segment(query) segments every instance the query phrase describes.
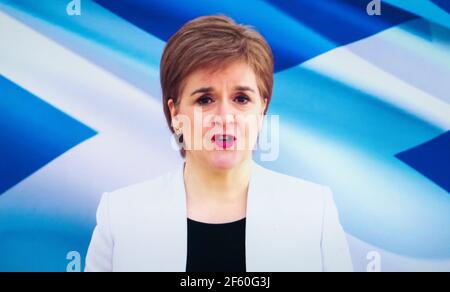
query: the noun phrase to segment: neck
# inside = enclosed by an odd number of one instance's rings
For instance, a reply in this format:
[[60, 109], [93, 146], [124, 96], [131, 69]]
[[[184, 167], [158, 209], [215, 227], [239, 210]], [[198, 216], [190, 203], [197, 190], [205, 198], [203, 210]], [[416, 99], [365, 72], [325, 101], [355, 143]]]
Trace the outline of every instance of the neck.
[[200, 199], [224, 201], [233, 201], [241, 199], [247, 195], [248, 187], [250, 179], [252, 162], [251, 157], [245, 160], [241, 163], [230, 169], [212, 169], [200, 161], [187, 155], [184, 173], [186, 187], [190, 196], [194, 196]]

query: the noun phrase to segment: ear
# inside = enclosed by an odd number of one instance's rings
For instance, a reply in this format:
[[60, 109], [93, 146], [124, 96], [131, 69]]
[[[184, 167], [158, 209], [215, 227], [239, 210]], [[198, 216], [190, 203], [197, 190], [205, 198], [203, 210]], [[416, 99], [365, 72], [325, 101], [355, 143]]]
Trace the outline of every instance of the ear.
[[179, 122], [177, 116], [178, 115], [176, 107], [174, 102], [172, 98], [169, 98], [167, 102], [168, 107], [170, 112], [171, 118], [171, 125], [174, 132], [178, 134], [180, 127]]
[[265, 110], [266, 112], [267, 104], [267, 97], [265, 97], [264, 99], [263, 97], [262, 108], [262, 114], [264, 114]]
[[171, 116], [172, 119], [174, 119], [177, 114], [177, 110], [176, 109], [175, 104], [172, 98], [169, 98], [167, 102], [167, 105], [169, 109]]
[[263, 122], [265, 117], [264, 113], [267, 107], [267, 98], [263, 98], [262, 107], [261, 113], [260, 114], [258, 118], [258, 122], [259, 132], [261, 131], [263, 126]]

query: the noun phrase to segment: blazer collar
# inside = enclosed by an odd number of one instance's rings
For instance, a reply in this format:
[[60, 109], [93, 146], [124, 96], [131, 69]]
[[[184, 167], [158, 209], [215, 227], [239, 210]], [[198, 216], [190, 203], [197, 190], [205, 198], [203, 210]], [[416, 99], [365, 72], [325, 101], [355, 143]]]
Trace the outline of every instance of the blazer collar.
[[[267, 181], [268, 171], [252, 160], [251, 174], [248, 192], [246, 222], [246, 263], [247, 271], [249, 272], [267, 269], [277, 270], [273, 260], [268, 253], [273, 247], [266, 246], [265, 243], [267, 236], [276, 237], [277, 228], [275, 222], [268, 212], [267, 207], [271, 205], [272, 198], [270, 193], [266, 191], [268, 189], [264, 185]], [[166, 229], [166, 232], [172, 232], [171, 237], [177, 245], [176, 257], [172, 256], [166, 262], [167, 266], [171, 266], [176, 271], [185, 271], [186, 267], [187, 253], [187, 221], [186, 194], [184, 180], [184, 171], [185, 161], [173, 173], [170, 179], [170, 183], [172, 190], [171, 195], [174, 200], [171, 200], [173, 224]]]

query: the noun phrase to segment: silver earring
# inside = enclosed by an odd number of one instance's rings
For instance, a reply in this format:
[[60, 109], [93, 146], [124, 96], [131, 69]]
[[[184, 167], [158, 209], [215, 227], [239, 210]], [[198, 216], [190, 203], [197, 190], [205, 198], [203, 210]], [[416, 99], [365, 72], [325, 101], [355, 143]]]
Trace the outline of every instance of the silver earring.
[[184, 143], [183, 144], [184, 139], [183, 141], [183, 135], [181, 129], [177, 127], [173, 127], [174, 131], [174, 137], [176, 142], [180, 148], [182, 148]]
[[176, 135], [181, 135], [182, 133], [181, 129], [178, 127], [174, 127], [174, 131]]

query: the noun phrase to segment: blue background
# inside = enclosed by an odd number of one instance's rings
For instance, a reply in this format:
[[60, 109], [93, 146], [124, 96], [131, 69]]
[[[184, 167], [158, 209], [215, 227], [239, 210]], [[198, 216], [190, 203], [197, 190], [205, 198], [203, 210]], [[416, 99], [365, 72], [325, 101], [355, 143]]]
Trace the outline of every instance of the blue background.
[[332, 188], [344, 228], [347, 233], [356, 270], [366, 271], [368, 251], [380, 252], [384, 271], [450, 270], [450, 84], [450, 2], [443, 0], [381, 1], [381, 16], [369, 16], [366, 12], [367, 0], [277, 1], [180, 1], [176, 0], [154, 1], [133, 0], [113, 1], [81, 1], [81, 15], [71, 16], [65, 11], [69, 1], [0, 0], [0, 271], [66, 271], [68, 251], [79, 251], [83, 262], [95, 222], [95, 212], [101, 193], [155, 176], [181, 163], [177, 153], [170, 148], [170, 135], [163, 118], [159, 82], [159, 62], [166, 40], [187, 21], [198, 16], [221, 13], [230, 16], [238, 22], [254, 26], [269, 42], [275, 55], [275, 86], [269, 114], [280, 115], [280, 146], [278, 160], [259, 162], [265, 166], [280, 172], [328, 185]]

